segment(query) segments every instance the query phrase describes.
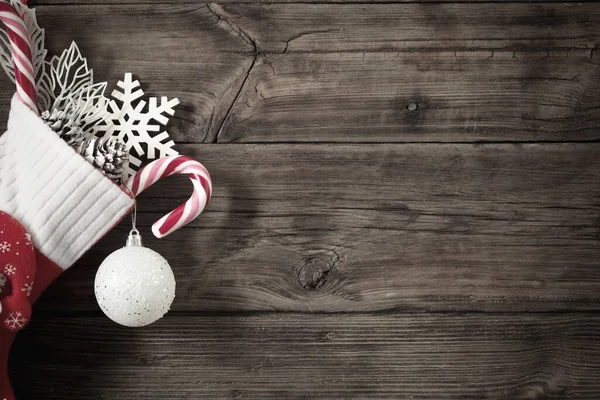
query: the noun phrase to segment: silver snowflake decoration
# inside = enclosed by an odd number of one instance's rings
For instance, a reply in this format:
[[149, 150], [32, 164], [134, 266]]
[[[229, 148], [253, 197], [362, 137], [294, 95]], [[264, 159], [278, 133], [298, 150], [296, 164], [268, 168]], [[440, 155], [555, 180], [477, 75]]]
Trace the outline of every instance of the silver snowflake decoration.
[[131, 73], [126, 73], [123, 81], [119, 81], [117, 85], [120, 90], [116, 89], [110, 95], [116, 100], [111, 100], [108, 106], [109, 116], [106, 121], [105, 125], [99, 127], [99, 131], [105, 131], [98, 136], [115, 136], [124, 141], [130, 154], [129, 165], [126, 169], [127, 176], [135, 174], [135, 168], [140, 166], [143, 158], [149, 160], [179, 153], [173, 149], [174, 143], [166, 131], [162, 131], [161, 127], [167, 124], [170, 116], [174, 115], [174, 107], [180, 103], [177, 98], [169, 100], [164, 96], [160, 98], [153, 97], [147, 102], [139, 99], [144, 95], [138, 80], [133, 81]]
[[11, 246], [9, 242], [3, 241], [5, 242], [0, 243], [0, 253], [6, 253], [10, 251]]
[[4, 274], [9, 275], [14, 275], [16, 271], [16, 267], [10, 264], [7, 264], [4, 268]]
[[7, 323], [8, 328], [14, 331], [21, 329], [26, 325], [27, 321], [27, 319], [23, 316], [21, 312], [11, 312], [4, 321], [6, 325]]

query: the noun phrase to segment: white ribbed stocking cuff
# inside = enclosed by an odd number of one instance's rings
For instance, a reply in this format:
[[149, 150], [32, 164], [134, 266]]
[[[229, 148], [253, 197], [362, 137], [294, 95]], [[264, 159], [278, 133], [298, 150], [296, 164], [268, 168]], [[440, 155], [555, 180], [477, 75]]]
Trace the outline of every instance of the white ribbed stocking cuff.
[[47, 257], [63, 269], [67, 269], [85, 252], [120, 221], [133, 205], [133, 199], [73, 150], [34, 113], [13, 96], [7, 131], [0, 138], [0, 210], [10, 214], [30, 232], [34, 245]]

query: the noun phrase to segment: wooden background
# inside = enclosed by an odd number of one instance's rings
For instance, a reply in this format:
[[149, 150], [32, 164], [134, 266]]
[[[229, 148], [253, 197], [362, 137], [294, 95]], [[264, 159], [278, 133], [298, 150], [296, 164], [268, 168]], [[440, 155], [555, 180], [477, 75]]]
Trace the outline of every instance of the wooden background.
[[[129, 226], [122, 224], [49, 289], [36, 306], [33, 323], [19, 335], [10, 360], [11, 375], [18, 399], [33, 399], [600, 399], [600, 152], [600, 3], [436, 1], [259, 1], [209, 3], [159, 0], [38, 0], [37, 12], [52, 55], [76, 41], [95, 69], [96, 77], [113, 85], [129, 70], [140, 80], [148, 95], [178, 96], [182, 102], [169, 128], [181, 152], [201, 160], [214, 176], [214, 200], [200, 219], [164, 240], [152, 239], [148, 226], [187, 197], [191, 188], [186, 180], [174, 178], [150, 190], [140, 199], [141, 219], [147, 244], [171, 261], [177, 280], [177, 297], [167, 318], [145, 329], [120, 328], [102, 315], [93, 296], [93, 279], [100, 260], [123, 243]], [[5, 121], [13, 86], [1, 79], [0, 120]]]

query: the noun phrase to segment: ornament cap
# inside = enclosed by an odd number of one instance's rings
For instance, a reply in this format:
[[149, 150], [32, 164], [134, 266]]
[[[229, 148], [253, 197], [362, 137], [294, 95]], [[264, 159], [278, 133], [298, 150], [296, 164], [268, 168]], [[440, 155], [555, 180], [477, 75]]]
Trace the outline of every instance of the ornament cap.
[[134, 229], [131, 230], [127, 239], [125, 247], [143, 247], [142, 237], [141, 236], [138, 230], [134, 228]]

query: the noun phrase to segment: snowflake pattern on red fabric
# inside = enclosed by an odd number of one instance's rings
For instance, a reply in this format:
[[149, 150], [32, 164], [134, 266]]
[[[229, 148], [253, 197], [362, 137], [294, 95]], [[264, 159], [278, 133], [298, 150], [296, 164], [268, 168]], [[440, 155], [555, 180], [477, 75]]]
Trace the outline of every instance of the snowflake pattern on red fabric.
[[31, 241], [31, 237], [19, 223], [6, 213], [0, 212], [0, 273], [6, 286], [10, 283], [10, 293], [3, 293], [0, 286], [0, 322], [8, 331], [16, 331], [22, 329], [29, 321], [31, 314], [30, 298], [32, 294], [35, 275], [35, 251]]
[[24, 317], [22, 313], [17, 311], [18, 312], [14, 312], [8, 313], [8, 315], [4, 322], [10, 330], [16, 331], [21, 329], [25, 326], [27, 322], [27, 318]]
[[33, 247], [33, 244], [31, 238], [31, 234], [27, 233], [25, 233], [25, 245]]
[[30, 297], [33, 289], [33, 281], [30, 282], [26, 283], [25, 283], [21, 289], [21, 291], [26, 293], [27, 297]]
[[16, 270], [16, 268], [11, 264], [6, 264], [4, 268], [4, 274], [8, 276], [13, 275], [15, 274]]

